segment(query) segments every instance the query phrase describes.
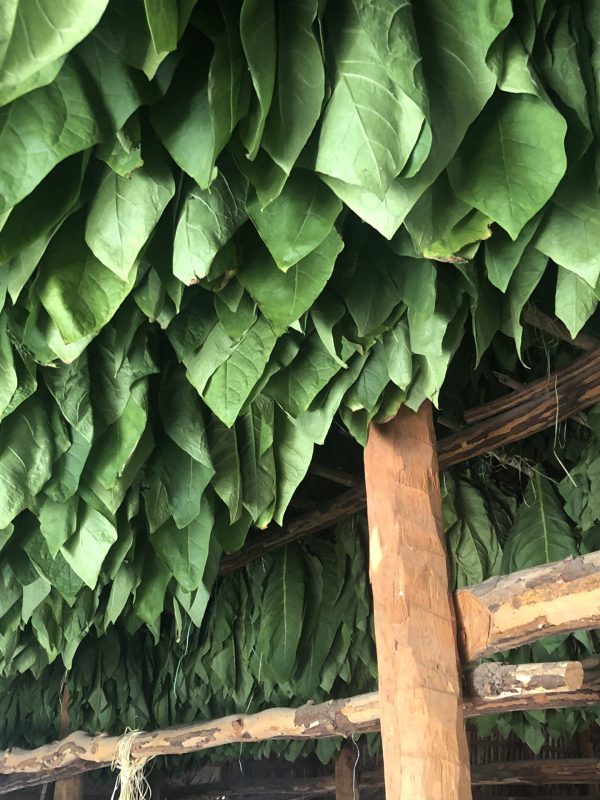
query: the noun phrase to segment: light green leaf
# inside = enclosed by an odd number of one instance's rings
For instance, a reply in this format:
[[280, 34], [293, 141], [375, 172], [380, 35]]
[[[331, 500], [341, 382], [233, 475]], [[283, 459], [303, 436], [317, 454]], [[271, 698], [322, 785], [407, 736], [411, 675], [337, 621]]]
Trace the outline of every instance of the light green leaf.
[[479, 491], [466, 480], [461, 478], [456, 481], [454, 499], [458, 519], [446, 533], [448, 542], [452, 572], [452, 588], [461, 588], [465, 586], [480, 583], [487, 578], [500, 573], [502, 556], [501, 548], [483, 498]]
[[207, 430], [210, 446], [211, 457], [215, 470], [215, 475], [211, 483], [212, 487], [229, 510], [230, 520], [232, 524], [238, 520], [242, 512], [242, 486], [236, 429], [235, 427], [228, 428], [215, 415], [210, 421]]
[[117, 539], [117, 531], [113, 524], [104, 516], [90, 506], [85, 506], [79, 516], [77, 529], [73, 535], [61, 548], [61, 552], [67, 562], [78, 576], [91, 588], [95, 588], [104, 560], [109, 550]]
[[562, 267], [558, 266], [558, 270], [555, 301], [555, 314], [566, 326], [573, 340], [594, 312], [598, 303], [598, 299], [594, 290], [581, 278], [573, 272]]
[[275, 416], [274, 451], [276, 469], [277, 489], [276, 503], [273, 518], [281, 526], [286, 509], [293, 494], [306, 474], [311, 461], [314, 448], [314, 439], [304, 428], [302, 424], [293, 422], [281, 411], [277, 408]]
[[284, 273], [275, 264], [269, 255], [261, 248], [255, 248], [244, 262], [238, 274], [239, 280], [252, 296], [277, 333], [283, 333], [287, 327], [300, 318], [313, 304], [324, 288], [333, 271], [335, 261], [343, 246], [342, 240], [336, 231], [331, 231], [320, 245], [296, 264]]
[[503, 572], [510, 572], [560, 560], [577, 553], [576, 543], [573, 532], [551, 483], [537, 472], [530, 480], [523, 503], [518, 509], [515, 523], [508, 536], [503, 557]]
[[67, 344], [99, 331], [113, 316], [133, 286], [137, 267], [133, 267], [126, 280], [122, 280], [98, 260], [85, 245], [79, 221], [68, 220], [53, 239], [42, 260], [40, 278], [37, 287], [39, 298], [58, 328], [63, 339]]
[[178, 529], [172, 520], [167, 523], [149, 537], [153, 548], [180, 585], [186, 591], [193, 591], [200, 586], [208, 554], [210, 537], [213, 520], [212, 508], [207, 498], [203, 496], [200, 516], [183, 529]]
[[277, 62], [275, 91], [263, 134], [262, 145], [285, 176], [289, 174], [308, 139], [320, 115], [324, 94], [324, 70], [320, 50], [312, 28], [317, 14], [317, 0], [289, 0], [277, 7]]
[[[264, 317], [260, 317], [243, 338], [234, 348], [225, 362], [217, 368], [210, 378], [204, 390], [199, 392], [210, 409], [228, 426], [232, 425], [249, 397], [252, 390], [263, 374], [276, 341], [276, 335], [271, 326]], [[188, 377], [195, 386], [193, 369], [188, 369]]]
[[35, 3], [19, 0], [8, 4], [14, 15], [10, 31], [2, 30], [1, 36], [4, 43], [0, 52], [0, 107], [21, 94], [51, 81], [54, 76], [46, 70], [58, 67], [58, 59], [65, 56], [72, 48], [88, 35], [98, 22], [108, 4], [108, 0], [83, 0], [75, 6], [67, 0], [41, 0]]
[[281, 194], [262, 211], [257, 198], [251, 198], [248, 204], [248, 214], [280, 269], [285, 271], [296, 264], [319, 246], [332, 230], [334, 223], [342, 208], [341, 202], [323, 183], [314, 173], [299, 169], [292, 172]]
[[[368, 23], [381, 22], [373, 11], [362, 3], [356, 4], [349, 0], [336, 3], [336, 14], [330, 22], [334, 63], [333, 92], [324, 113], [316, 164], [318, 171], [350, 185], [363, 187], [382, 199], [393, 180], [403, 169], [415, 145], [424, 122], [424, 111], [405, 93], [400, 82], [395, 79], [396, 73], [404, 75], [418, 68], [419, 54], [413, 50], [401, 51], [404, 58], [385, 41], [386, 48], [375, 46], [368, 32]], [[386, 39], [377, 31], [376, 38]]]
[[7, 317], [5, 314], [0, 317], [0, 419], [9, 404], [18, 386], [18, 376], [15, 367], [13, 352], [7, 330]]
[[128, 177], [124, 178], [107, 169], [90, 205], [86, 222], [85, 235], [86, 243], [97, 258], [120, 278], [126, 280], [140, 252], [175, 192], [175, 185], [170, 169], [159, 154], [154, 155], [145, 152], [145, 163]]
[[273, 0], [244, 0], [240, 15], [240, 33], [242, 44], [250, 72], [256, 98], [248, 115], [241, 125], [240, 136], [248, 152], [248, 158], [254, 159], [259, 148], [274, 91], [277, 56], [275, 9]]
[[33, 397], [25, 401], [18, 410], [3, 420], [0, 429], [0, 529], [5, 528], [23, 509], [32, 504], [35, 497], [41, 490], [50, 477], [54, 451], [54, 445], [51, 435], [50, 421], [43, 407], [37, 398]]
[[501, 229], [494, 229], [491, 237], [485, 244], [485, 261], [487, 273], [490, 282], [502, 292], [505, 293], [511, 278], [527, 246], [534, 236], [542, 217], [538, 215], [528, 223], [514, 241]]
[[157, 53], [173, 51], [177, 46], [179, 33], [179, 24], [177, 3], [172, 0], [144, 0], [144, 6], [154, 48]]
[[552, 105], [531, 95], [499, 94], [494, 97], [469, 131], [455, 158], [448, 167], [450, 181], [458, 197], [498, 223], [515, 239], [526, 224], [549, 200], [566, 170], [566, 157], [564, 151], [565, 121]]
[[189, 191], [184, 201], [175, 236], [173, 255], [173, 272], [180, 280], [189, 285], [207, 276], [214, 258], [248, 217], [245, 206], [248, 185], [246, 180], [229, 160], [221, 165], [217, 176], [210, 188], [202, 190], [197, 187]]
[[503, 328], [504, 332], [514, 338], [518, 352], [521, 352], [522, 328], [520, 319], [523, 308], [541, 279], [547, 264], [547, 257], [529, 245], [524, 252], [511, 278], [506, 292], [507, 296], [507, 308], [505, 308]]

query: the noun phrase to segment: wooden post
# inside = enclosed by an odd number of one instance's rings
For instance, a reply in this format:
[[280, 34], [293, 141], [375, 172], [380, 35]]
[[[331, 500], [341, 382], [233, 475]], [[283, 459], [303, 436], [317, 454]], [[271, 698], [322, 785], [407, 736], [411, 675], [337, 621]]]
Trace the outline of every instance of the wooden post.
[[371, 426], [365, 457], [365, 472], [370, 539], [370, 572], [373, 591], [376, 642], [378, 662], [381, 723], [387, 800], [467, 800], [471, 797], [469, 759], [464, 725], [454, 613], [448, 582], [448, 568], [441, 524], [441, 499], [431, 405], [425, 402], [417, 414], [404, 407], [390, 423]]
[[[53, 800], [82, 800], [83, 794], [83, 775], [79, 774], [65, 778], [56, 782], [54, 785]], [[63, 739], [69, 734], [70, 722], [68, 711], [70, 702], [70, 693], [67, 685], [65, 684], [63, 690], [61, 701], [60, 730], [60, 734]]]
[[356, 768], [358, 759], [356, 747], [351, 746], [348, 742], [345, 742], [342, 747], [336, 759], [335, 766], [335, 788], [336, 800], [359, 800], [358, 779]]

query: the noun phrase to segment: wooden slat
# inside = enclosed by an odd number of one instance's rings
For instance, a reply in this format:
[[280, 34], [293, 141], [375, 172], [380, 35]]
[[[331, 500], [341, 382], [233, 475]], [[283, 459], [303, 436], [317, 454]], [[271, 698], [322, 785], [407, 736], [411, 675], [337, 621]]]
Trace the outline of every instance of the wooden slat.
[[358, 760], [356, 747], [351, 746], [347, 741], [342, 747], [335, 761], [335, 788], [336, 800], [359, 800], [358, 777], [356, 769]]
[[370, 574], [372, 587], [379, 683], [381, 723], [387, 798], [465, 800], [471, 797], [468, 752], [464, 725], [454, 611], [448, 581], [448, 566], [441, 521], [441, 499], [431, 405], [425, 402], [417, 414], [404, 407], [392, 421], [371, 427], [365, 454], [365, 472], [370, 545]]

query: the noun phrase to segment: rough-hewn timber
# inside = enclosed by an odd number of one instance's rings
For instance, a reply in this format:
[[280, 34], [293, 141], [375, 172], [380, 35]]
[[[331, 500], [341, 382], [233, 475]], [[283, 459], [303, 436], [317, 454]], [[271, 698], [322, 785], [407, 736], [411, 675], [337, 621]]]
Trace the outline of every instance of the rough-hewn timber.
[[[330, 703], [305, 706], [299, 709], [271, 709], [256, 715], [231, 717], [139, 735], [133, 755], [152, 755], [181, 753], [196, 749], [203, 749], [234, 741], [248, 741], [247, 735], [265, 738], [320, 738], [379, 730], [379, 694], [373, 693]], [[555, 708], [599, 704], [600, 700], [600, 659], [591, 659], [583, 663], [583, 681], [581, 687], [563, 691], [546, 690], [542, 695], [537, 687], [540, 683], [549, 683], [561, 669], [569, 685], [579, 672], [576, 664], [558, 666], [554, 664], [529, 665], [530, 675], [538, 671], [534, 685], [524, 686], [525, 681], [516, 677], [515, 696], [509, 696], [507, 671], [502, 664], [486, 665], [485, 673], [479, 666], [473, 672], [476, 676], [470, 684], [478, 694], [464, 701], [464, 717], [528, 708]], [[32, 751], [10, 750], [0, 754], [0, 795], [100, 768], [111, 763], [118, 741], [118, 737], [94, 736], [79, 733]], [[503, 695], [494, 694], [493, 686], [503, 685]], [[540, 669], [547, 669], [548, 679], [543, 678]], [[301, 725], [300, 730], [295, 721], [298, 717]], [[518, 669], [527, 671], [528, 664]], [[497, 667], [498, 673], [495, 678], [493, 672]]]
[[386, 796], [394, 799], [468, 800], [471, 796], [469, 757], [464, 724], [454, 610], [448, 580], [447, 558], [441, 521], [441, 498], [431, 405], [425, 402], [417, 413], [403, 407], [391, 422], [371, 426], [365, 454], [365, 471], [370, 548], [370, 575], [372, 588], [378, 670], [382, 740], [385, 769]]
[[458, 619], [462, 658], [465, 663], [558, 633], [600, 627], [600, 551], [590, 554], [516, 572], [505, 576], [492, 578], [480, 584], [456, 591], [454, 597]]
[[357, 750], [357, 746], [352, 746], [350, 742], [345, 742], [337, 756], [335, 762], [335, 788], [336, 800], [359, 800], [359, 785], [357, 771], [357, 765], [358, 759]]

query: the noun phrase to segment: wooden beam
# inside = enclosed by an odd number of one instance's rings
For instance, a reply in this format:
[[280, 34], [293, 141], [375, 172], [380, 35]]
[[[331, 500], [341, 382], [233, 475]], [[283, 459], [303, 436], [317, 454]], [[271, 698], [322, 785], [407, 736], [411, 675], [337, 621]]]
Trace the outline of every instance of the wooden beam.
[[600, 779], [600, 760], [592, 758], [567, 758], [563, 759], [532, 759], [519, 761], [499, 762], [482, 765], [473, 768], [473, 786], [518, 784], [523, 785], [570, 784], [582, 784], [597, 783]]
[[226, 574], [294, 541], [332, 526], [338, 522], [363, 510], [366, 504], [365, 487], [361, 484], [341, 494], [318, 509], [310, 511], [292, 520], [282, 528], [275, 526], [254, 542], [237, 552], [222, 558], [219, 565], [219, 575]]
[[[497, 449], [546, 429], [599, 401], [600, 397], [600, 351], [595, 351], [576, 360], [572, 365], [551, 375], [540, 384], [536, 382], [482, 407], [477, 410], [477, 416], [486, 415], [479, 421], [438, 441], [438, 454], [440, 467], [444, 468]], [[471, 410], [470, 417], [476, 412]], [[490, 414], [490, 405], [494, 413]]]
[[[498, 400], [465, 412], [465, 417], [474, 423], [437, 441], [438, 465], [443, 469], [523, 439], [540, 431], [554, 426], [556, 422], [572, 416], [600, 400], [600, 348], [576, 360], [566, 368], [525, 386]], [[262, 534], [258, 541], [221, 560], [219, 574], [225, 574], [292, 542], [327, 528], [365, 508], [366, 500], [364, 486], [358, 485], [322, 506], [292, 520], [283, 528], [276, 527]]]
[[465, 663], [555, 634], [600, 627], [600, 551], [489, 579], [483, 583], [456, 591], [454, 597], [458, 619], [462, 658]]
[[[79, 774], [65, 778], [56, 782], [54, 785], [53, 800], [82, 800], [83, 794], [83, 775]], [[63, 690], [61, 701], [60, 726], [60, 734], [62, 738], [66, 737], [70, 731], [70, 720], [69, 716], [70, 694], [68, 684], [65, 683]]]
[[[343, 700], [293, 709], [272, 709], [252, 715], [233, 716], [140, 734], [133, 749], [133, 756], [179, 754], [209, 748], [232, 742], [259, 741], [276, 738], [321, 738], [379, 731], [379, 696], [376, 692]], [[475, 668], [467, 683], [475, 693], [464, 701], [464, 717], [531, 708], [556, 708], [599, 704], [600, 700], [600, 657], [583, 662], [583, 678], [581, 688], [567, 689], [578, 681], [579, 669], [577, 663], [510, 666], [492, 663]], [[12, 749], [0, 754], [0, 795], [106, 766], [111, 763], [120, 737], [94, 736], [80, 732], [57, 742], [29, 751]], [[555, 691], [547, 686], [558, 673], [564, 675], [565, 690]], [[511, 691], [508, 675], [512, 670], [515, 683]], [[541, 684], [547, 685], [543, 695], [538, 689]], [[502, 694], [496, 692], [500, 685]]]
[[552, 336], [568, 343], [579, 349], [587, 351], [591, 351], [600, 347], [600, 341], [594, 337], [586, 334], [580, 333], [573, 339], [567, 330], [566, 326], [555, 317], [550, 317], [539, 310], [536, 306], [529, 302], [525, 305], [522, 315], [522, 319], [531, 326], [548, 333]]
[[403, 407], [391, 422], [371, 426], [365, 454], [365, 472], [370, 545], [370, 574], [372, 587], [378, 669], [386, 792], [387, 798], [466, 800], [471, 797], [468, 750], [464, 724], [454, 610], [448, 582], [448, 566], [441, 521], [441, 498], [431, 405], [425, 402], [417, 413]]

